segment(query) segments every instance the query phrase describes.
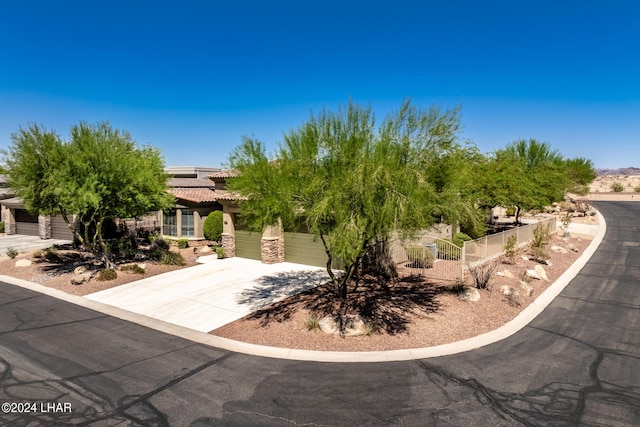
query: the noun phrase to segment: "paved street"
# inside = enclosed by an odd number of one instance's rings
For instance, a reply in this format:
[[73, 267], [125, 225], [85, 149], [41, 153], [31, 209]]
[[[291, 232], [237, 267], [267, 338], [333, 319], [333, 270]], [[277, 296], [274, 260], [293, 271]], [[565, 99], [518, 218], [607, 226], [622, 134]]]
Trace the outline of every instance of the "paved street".
[[607, 221], [607, 235], [589, 263], [537, 319], [507, 339], [479, 349], [450, 356], [402, 362], [362, 363], [328, 363], [295, 361], [251, 356], [213, 348], [131, 323], [16, 286], [0, 284], [0, 402], [44, 402], [71, 403], [71, 411], [0, 414], [1, 426], [63, 424], [173, 426], [335, 425], [554, 426], [640, 426], [640, 266], [640, 203], [605, 202], [597, 204]]

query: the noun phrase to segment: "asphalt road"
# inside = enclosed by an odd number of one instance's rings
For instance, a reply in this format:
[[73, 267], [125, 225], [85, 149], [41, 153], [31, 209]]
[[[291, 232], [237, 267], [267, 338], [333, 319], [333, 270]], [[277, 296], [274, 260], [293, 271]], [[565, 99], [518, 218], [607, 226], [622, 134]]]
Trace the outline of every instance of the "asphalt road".
[[534, 322], [506, 340], [473, 351], [451, 356], [406, 362], [376, 363], [320, 363], [261, 358], [215, 349], [133, 324], [12, 285], [0, 284], [0, 402], [10, 402], [11, 413], [0, 413], [1, 426], [48, 425], [241, 426], [343, 425], [532, 426], [640, 426], [640, 203], [609, 202], [596, 204], [607, 220], [607, 233], [598, 251], [584, 269]]

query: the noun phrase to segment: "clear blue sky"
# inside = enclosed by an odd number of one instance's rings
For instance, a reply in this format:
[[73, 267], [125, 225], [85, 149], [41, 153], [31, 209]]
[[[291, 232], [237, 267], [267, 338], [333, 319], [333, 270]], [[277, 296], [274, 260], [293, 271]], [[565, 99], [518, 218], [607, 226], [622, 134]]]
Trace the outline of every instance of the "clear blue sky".
[[444, 107], [462, 106], [463, 138], [473, 140], [484, 153], [520, 138], [535, 138], [549, 143], [567, 157], [589, 157], [598, 168], [640, 167], [640, 1], [574, 1], [352, 1], [126, 1], [21, 1], [0, 2], [0, 148], [7, 148], [11, 133], [33, 121], [53, 129], [66, 138], [71, 125], [81, 121], [109, 121], [113, 126], [130, 131], [137, 143], [150, 143], [162, 150], [168, 166], [187, 165], [218, 166], [226, 162], [231, 149], [239, 144], [242, 135], [252, 135], [274, 148], [287, 130], [299, 126], [314, 111], [346, 104], [350, 96], [358, 103], [371, 104], [380, 119], [408, 96], [418, 105], [440, 104]]

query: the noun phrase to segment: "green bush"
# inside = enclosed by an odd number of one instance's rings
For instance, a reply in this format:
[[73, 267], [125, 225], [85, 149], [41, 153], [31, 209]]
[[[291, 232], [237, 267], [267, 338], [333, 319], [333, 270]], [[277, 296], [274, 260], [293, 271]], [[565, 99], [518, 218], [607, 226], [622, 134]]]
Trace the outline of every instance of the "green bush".
[[453, 242], [456, 246], [461, 247], [463, 246], [465, 241], [469, 241], [473, 239], [468, 235], [464, 233], [459, 232], [454, 235], [452, 239]]
[[11, 259], [15, 259], [18, 254], [18, 251], [15, 249], [11, 247], [8, 247], [6, 251], [6, 255]]
[[117, 257], [129, 259], [134, 257], [138, 251], [138, 243], [136, 237], [132, 235], [113, 239], [107, 242], [107, 246], [108, 252], [112, 254]]
[[44, 255], [45, 259], [50, 262], [60, 262], [61, 258], [57, 250], [53, 245], [45, 250]]
[[117, 272], [112, 268], [108, 268], [101, 270], [98, 276], [97, 280], [102, 281], [106, 281], [113, 280], [117, 278]]
[[214, 211], [209, 213], [204, 223], [203, 228], [203, 233], [205, 238], [209, 240], [218, 241], [220, 240], [223, 229], [223, 215], [222, 211]]
[[418, 268], [433, 268], [434, 256], [431, 250], [419, 245], [412, 245], [408, 247], [407, 246], [406, 251], [407, 257], [410, 263], [411, 267]]
[[183, 249], [187, 248], [189, 244], [189, 240], [187, 239], [179, 239], [177, 242], [178, 247], [179, 249]]
[[223, 259], [225, 255], [223, 247], [215, 247], [215, 252], [218, 258], [219, 259]]
[[2, 221], [0, 221], [0, 233], [4, 233], [5, 231], [5, 223]]
[[635, 187], [634, 186], [634, 191], [636, 192], [640, 192], [640, 185], [639, 185]]
[[141, 275], [146, 273], [145, 269], [141, 267], [137, 264], [132, 264], [130, 265], [123, 266], [120, 268], [123, 272], [124, 271], [130, 272], [136, 274], [141, 274]]
[[162, 255], [160, 261], [162, 264], [169, 265], [179, 265], [181, 266], [186, 264], [186, 263], [183, 256], [180, 253], [168, 251], [163, 254]]
[[616, 192], [620, 192], [624, 191], [624, 186], [622, 183], [618, 182], [615, 182], [611, 184], [611, 187], [612, 191]]
[[511, 207], [506, 208], [505, 213], [506, 216], [509, 217], [515, 216], [516, 211], [516, 207], [513, 206]]
[[518, 252], [517, 239], [516, 235], [512, 235], [508, 237], [507, 241], [503, 247], [504, 254], [506, 259], [509, 264], [515, 264], [516, 257]]

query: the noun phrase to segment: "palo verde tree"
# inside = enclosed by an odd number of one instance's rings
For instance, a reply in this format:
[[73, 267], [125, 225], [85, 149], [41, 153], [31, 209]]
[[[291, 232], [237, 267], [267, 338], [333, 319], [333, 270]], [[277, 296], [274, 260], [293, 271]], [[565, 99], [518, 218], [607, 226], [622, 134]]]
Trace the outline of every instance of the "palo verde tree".
[[[112, 128], [107, 122], [92, 125], [82, 122], [72, 127], [69, 141], [65, 142], [54, 132], [33, 124], [12, 134], [10, 147], [4, 154], [10, 185], [24, 201], [26, 209], [35, 215], [61, 215], [78, 241], [87, 249], [103, 257], [105, 263], [110, 264], [102, 232], [104, 222], [111, 219], [139, 217], [149, 212], [168, 207], [174, 199], [167, 193], [167, 176], [164, 171], [164, 161], [159, 151], [151, 146], [138, 148], [129, 133]], [[71, 215], [75, 215], [82, 224], [83, 234], [73, 224]]]
[[[452, 193], [456, 196], [455, 203], [463, 204], [466, 197], [448, 186], [449, 182], [433, 183], [437, 168], [445, 168], [450, 161], [446, 159], [462, 150], [459, 145], [460, 118], [458, 109], [442, 111], [435, 107], [424, 110], [414, 107], [408, 101], [403, 103], [399, 111], [390, 114], [378, 127], [371, 109], [351, 103], [335, 112], [324, 110], [287, 134], [274, 156], [268, 156], [262, 143], [252, 138], [245, 138], [230, 156], [230, 166], [240, 171], [240, 176], [230, 181], [230, 189], [248, 197], [241, 207], [244, 221], [251, 228], [260, 232], [265, 226], [281, 223], [285, 229], [294, 229], [302, 222], [323, 243], [327, 256], [327, 269], [339, 297], [346, 298], [348, 281], [358, 272], [393, 275], [394, 271], [385, 260], [385, 243], [396, 232], [403, 236], [431, 226], [450, 210], [445, 204], [452, 200]], [[334, 260], [340, 260], [346, 273], [338, 278], [331, 269]]]

